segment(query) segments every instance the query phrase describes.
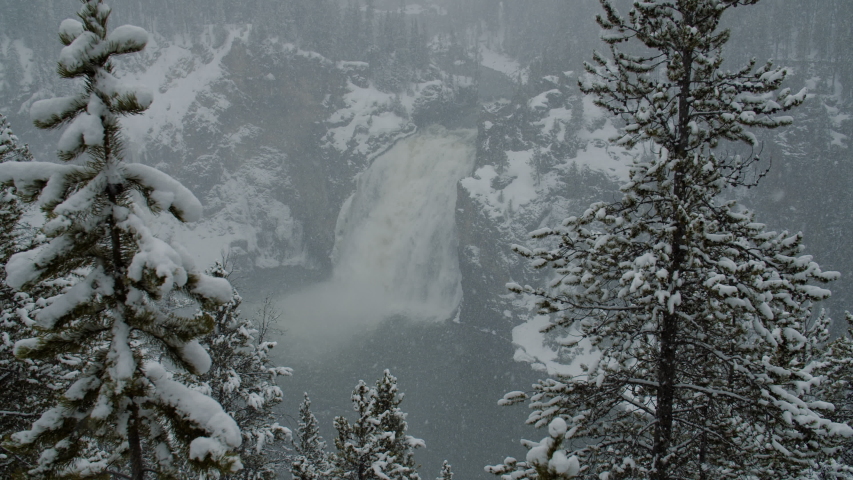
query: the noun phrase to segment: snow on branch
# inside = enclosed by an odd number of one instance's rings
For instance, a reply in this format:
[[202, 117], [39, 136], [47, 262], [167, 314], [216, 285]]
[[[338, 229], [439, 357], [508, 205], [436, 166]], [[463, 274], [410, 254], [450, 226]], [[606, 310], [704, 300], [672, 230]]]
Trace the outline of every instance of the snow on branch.
[[70, 314], [79, 306], [90, 302], [95, 295], [113, 295], [113, 278], [105, 274], [102, 267], [98, 267], [88, 274], [86, 278], [75, 285], [62, 295], [55, 298], [52, 303], [37, 313], [36, 318], [39, 326], [46, 329], [52, 329], [57, 321]]
[[89, 74], [93, 65], [98, 64], [99, 60], [110, 56], [142, 51], [148, 42], [148, 34], [143, 28], [127, 25], [118, 27], [104, 39], [97, 33], [93, 31], [80, 31], [76, 24], [69, 22], [62, 22], [60, 33], [61, 39], [66, 40], [74, 39], [60, 51], [59, 63], [60, 71], [67, 77], [74, 77]]
[[176, 288], [182, 287], [187, 283], [188, 275], [181, 256], [167, 243], [155, 237], [141, 218], [130, 213], [123, 222], [119, 223], [119, 227], [136, 236], [138, 249], [127, 269], [127, 277], [137, 282], [142, 282], [148, 280], [148, 276], [151, 272], [157, 277], [159, 284], [155, 286], [150, 284], [150, 290], [156, 289], [161, 297]]
[[39, 201], [41, 205], [56, 203], [62, 199], [70, 176], [84, 172], [84, 167], [69, 165], [62, 165], [45, 162], [7, 162], [0, 164], [0, 184], [13, 184], [15, 188], [28, 194], [40, 192]]
[[88, 96], [84, 95], [75, 95], [42, 100], [33, 103], [30, 110], [30, 115], [31, 119], [38, 128], [54, 128], [75, 117], [81, 110], [85, 109], [88, 103]]
[[194, 222], [199, 220], [202, 214], [202, 205], [192, 192], [170, 176], [154, 168], [141, 164], [129, 164], [125, 166], [127, 178], [139, 184], [146, 192], [146, 196], [158, 209], [169, 211], [183, 222]]
[[[207, 433], [209, 437], [198, 437], [190, 444], [190, 459], [202, 461], [209, 456], [216, 460], [221, 459], [228, 451], [238, 448], [242, 442], [241, 432], [235, 421], [229, 416], [215, 400], [178, 382], [171, 379], [171, 375], [159, 363], [149, 362], [144, 366], [145, 376], [153, 384], [152, 400], [160, 406], [173, 408], [182, 420], [189, 422], [199, 429]], [[239, 459], [234, 466], [233, 471], [239, 470]]]
[[106, 41], [112, 44], [111, 53], [118, 54], [133, 53], [143, 50], [147, 44], [148, 40], [148, 32], [144, 29], [140, 27], [131, 25], [123, 25], [113, 30], [107, 37]]

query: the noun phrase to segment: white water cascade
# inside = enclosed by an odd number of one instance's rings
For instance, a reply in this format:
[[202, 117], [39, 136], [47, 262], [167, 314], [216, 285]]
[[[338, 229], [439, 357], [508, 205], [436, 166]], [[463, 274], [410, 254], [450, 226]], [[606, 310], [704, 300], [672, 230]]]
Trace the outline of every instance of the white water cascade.
[[330, 332], [373, 325], [394, 315], [422, 321], [442, 321], [453, 315], [461, 300], [461, 275], [458, 264], [455, 213], [458, 181], [471, 173], [474, 164], [476, 132], [471, 130], [450, 131], [434, 126], [422, 132], [402, 140], [376, 159], [358, 178], [356, 191], [344, 205], [337, 221], [335, 247], [332, 256], [334, 271], [331, 281], [307, 288], [284, 299], [280, 304], [291, 334], [309, 334], [321, 328], [327, 340]]

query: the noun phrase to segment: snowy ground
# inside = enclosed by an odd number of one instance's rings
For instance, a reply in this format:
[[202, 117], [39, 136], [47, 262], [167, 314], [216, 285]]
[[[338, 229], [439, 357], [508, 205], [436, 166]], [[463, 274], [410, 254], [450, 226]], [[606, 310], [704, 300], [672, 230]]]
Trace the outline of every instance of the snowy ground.
[[498, 52], [489, 47], [487, 43], [483, 42], [480, 47], [480, 52], [482, 56], [481, 64], [486, 67], [504, 74], [509, 78], [515, 81], [519, 80], [523, 82], [527, 82], [527, 69], [522, 67], [518, 61], [504, 54]]

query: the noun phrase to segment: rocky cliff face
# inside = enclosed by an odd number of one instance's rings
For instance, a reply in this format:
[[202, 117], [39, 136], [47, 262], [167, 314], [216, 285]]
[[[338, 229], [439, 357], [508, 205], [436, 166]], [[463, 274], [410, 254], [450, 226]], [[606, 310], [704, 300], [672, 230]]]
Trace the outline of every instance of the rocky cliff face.
[[154, 106], [142, 116], [125, 120], [132, 159], [156, 166], [183, 182], [204, 202], [205, 218], [186, 233], [176, 233], [180, 241], [194, 245], [197, 260], [206, 264], [218, 259], [222, 250], [243, 269], [291, 267], [313, 270], [326, 265], [324, 253], [331, 249], [334, 222], [341, 199], [329, 194], [331, 184], [342, 181], [334, 165], [321, 161], [319, 138], [325, 133], [323, 123], [330, 109], [323, 100], [340, 94], [342, 79], [332, 62], [274, 39], [253, 37], [251, 26], [220, 28], [211, 27], [196, 41], [180, 44], [157, 37], [139, 63], [129, 66], [129, 76], [146, 85], [157, 86]]
[[464, 302], [460, 318], [480, 329], [498, 332], [512, 341], [516, 360], [531, 362], [536, 369], [548, 370], [557, 359], [557, 352], [542, 349], [538, 331], [524, 327], [537, 319], [532, 299], [515, 296], [505, 289], [508, 282], [537, 285], [548, 279], [511, 250], [514, 244], [534, 248], [548, 247], [530, 240], [529, 232], [561, 222], [567, 216], [581, 214], [592, 201], [616, 194], [618, 184], [632, 158], [642, 154], [639, 150], [629, 151], [609, 145], [606, 139], [616, 131], [612, 122], [578, 92], [572, 71], [531, 77], [524, 89], [512, 99], [485, 105], [479, 123], [477, 163], [473, 175], [459, 182], [457, 217], [460, 235], [460, 263], [463, 273]]

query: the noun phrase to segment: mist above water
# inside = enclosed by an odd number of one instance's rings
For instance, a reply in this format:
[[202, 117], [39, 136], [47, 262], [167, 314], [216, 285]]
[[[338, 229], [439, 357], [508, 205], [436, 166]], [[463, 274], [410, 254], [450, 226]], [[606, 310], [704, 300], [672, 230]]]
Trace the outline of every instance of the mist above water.
[[[337, 221], [335, 246], [332, 256], [334, 272], [330, 280], [310, 286], [280, 299], [277, 304], [287, 321], [288, 337], [297, 348], [320, 353], [344, 341], [354, 333], [376, 325], [392, 316], [421, 321], [443, 321], [454, 315], [462, 297], [455, 218], [457, 182], [471, 173], [474, 163], [476, 130], [449, 130], [434, 126], [401, 141], [374, 160], [371, 166], [358, 177], [356, 191], [344, 205]], [[311, 342], [322, 337], [322, 345]]]

